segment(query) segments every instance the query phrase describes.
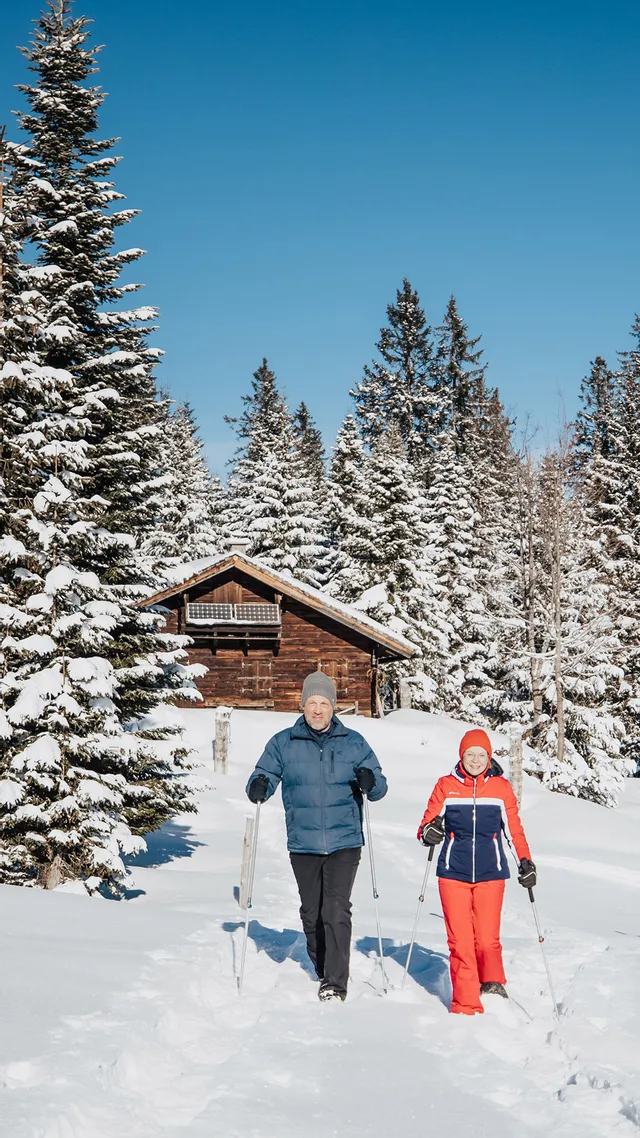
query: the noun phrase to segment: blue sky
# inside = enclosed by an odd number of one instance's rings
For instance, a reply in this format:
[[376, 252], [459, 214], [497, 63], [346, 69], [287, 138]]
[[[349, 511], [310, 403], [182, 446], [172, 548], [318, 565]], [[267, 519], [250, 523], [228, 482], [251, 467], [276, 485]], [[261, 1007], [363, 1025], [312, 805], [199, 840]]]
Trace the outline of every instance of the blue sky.
[[[182, 6], [163, 0], [86, 0], [75, 7], [95, 19], [96, 40], [105, 44], [100, 81], [110, 93], [103, 115], [103, 132], [121, 135], [118, 186], [143, 213], [128, 229], [126, 243], [149, 250], [136, 276], [147, 283], [143, 300], [162, 309], [158, 344], [167, 350], [159, 378], [177, 398], [189, 398], [197, 412], [213, 465], [220, 470], [233, 445], [222, 415], [236, 413], [253, 371], [266, 355], [294, 404], [304, 397], [329, 443], [349, 405], [348, 390], [370, 358], [387, 305], [405, 275], [419, 291], [431, 323], [438, 324], [452, 291], [473, 335], [482, 334], [490, 374], [510, 410], [541, 425], [540, 439], [552, 434], [561, 404], [573, 415], [582, 377], [595, 353], [614, 359], [640, 306], [638, 205], [639, 173], [637, 54], [640, 8], [636, 2], [538, 1], [535, 5], [469, 0], [447, 5], [426, 0], [220, 3], [196, 0]], [[25, 42], [42, 0], [13, 0], [0, 11], [0, 122], [19, 101], [11, 85], [23, 79], [24, 65], [14, 46]]]

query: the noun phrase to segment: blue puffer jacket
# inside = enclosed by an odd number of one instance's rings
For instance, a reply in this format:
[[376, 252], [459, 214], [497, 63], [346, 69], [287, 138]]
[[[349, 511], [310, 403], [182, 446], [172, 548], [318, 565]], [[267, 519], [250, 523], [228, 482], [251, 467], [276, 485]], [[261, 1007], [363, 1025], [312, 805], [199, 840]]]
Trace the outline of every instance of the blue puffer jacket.
[[361, 734], [347, 728], [334, 716], [329, 731], [321, 735], [310, 730], [303, 716], [293, 726], [278, 733], [269, 741], [247, 784], [247, 792], [256, 774], [264, 774], [269, 782], [268, 798], [273, 794], [281, 781], [287, 828], [289, 851], [297, 853], [330, 854], [340, 849], [361, 847], [364, 843], [361, 814], [362, 799], [355, 782], [355, 769], [362, 766], [370, 767], [375, 777], [375, 784], [368, 796], [371, 801], [381, 799], [386, 793], [388, 785], [375, 755]]

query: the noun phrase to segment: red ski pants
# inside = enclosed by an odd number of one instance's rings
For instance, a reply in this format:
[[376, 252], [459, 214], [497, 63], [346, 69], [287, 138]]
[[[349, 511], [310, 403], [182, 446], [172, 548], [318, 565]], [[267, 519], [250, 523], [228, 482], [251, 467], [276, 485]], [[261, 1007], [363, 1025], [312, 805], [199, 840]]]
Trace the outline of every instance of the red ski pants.
[[450, 958], [450, 969], [453, 992], [451, 1011], [455, 1013], [471, 1014], [483, 1012], [480, 996], [480, 983], [491, 981], [505, 983], [500, 936], [500, 921], [505, 885], [504, 880], [494, 880], [472, 884], [456, 880], [439, 878], [439, 889], [446, 927]]

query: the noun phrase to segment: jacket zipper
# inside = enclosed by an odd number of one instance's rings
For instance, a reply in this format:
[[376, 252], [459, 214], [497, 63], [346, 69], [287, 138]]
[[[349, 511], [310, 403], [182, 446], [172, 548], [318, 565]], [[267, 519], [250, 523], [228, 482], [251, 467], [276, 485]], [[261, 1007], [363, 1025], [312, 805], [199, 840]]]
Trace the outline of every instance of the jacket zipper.
[[[321, 774], [321, 820], [323, 844], [326, 848], [327, 845], [326, 839], [325, 818], [325, 782], [322, 764], [323, 762], [323, 753], [325, 741], [326, 741], [324, 736], [319, 740], [317, 741], [320, 752]], [[329, 853], [325, 847], [324, 854]]]
[[474, 777], [473, 804], [473, 810], [472, 821], [473, 825], [472, 834], [472, 883], [475, 883], [475, 864], [476, 842], [476, 801], [477, 777]]

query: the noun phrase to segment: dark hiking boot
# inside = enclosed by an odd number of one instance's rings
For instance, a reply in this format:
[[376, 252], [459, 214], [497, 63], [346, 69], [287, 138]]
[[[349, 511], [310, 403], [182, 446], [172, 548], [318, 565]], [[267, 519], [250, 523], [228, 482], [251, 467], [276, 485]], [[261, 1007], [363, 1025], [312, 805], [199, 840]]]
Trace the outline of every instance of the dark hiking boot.
[[318, 993], [318, 998], [323, 1002], [331, 1000], [338, 999], [342, 1001], [346, 1000], [347, 992], [331, 984], [321, 983]]
[[480, 989], [480, 995], [491, 994], [498, 995], [508, 1000], [508, 995], [504, 985], [498, 982], [486, 982], [481, 984]]

